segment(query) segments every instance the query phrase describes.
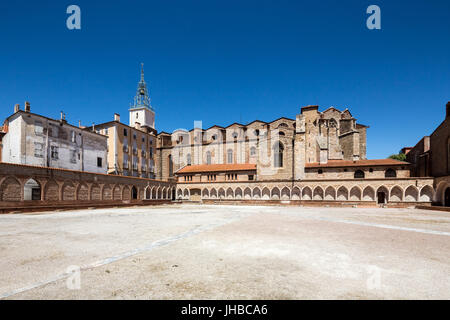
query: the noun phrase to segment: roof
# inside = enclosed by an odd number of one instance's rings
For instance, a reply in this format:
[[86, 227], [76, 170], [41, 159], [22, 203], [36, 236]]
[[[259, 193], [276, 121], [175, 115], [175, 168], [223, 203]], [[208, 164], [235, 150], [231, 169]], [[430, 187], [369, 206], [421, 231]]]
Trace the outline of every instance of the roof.
[[194, 165], [186, 166], [177, 171], [176, 174], [185, 173], [194, 173], [211, 172], [215, 172], [238, 171], [243, 171], [256, 170], [256, 164], [243, 163], [245, 164], [226, 164]]
[[326, 163], [322, 164], [318, 163], [307, 163], [304, 168], [317, 168], [344, 167], [367, 166], [386, 166], [405, 165], [409, 165], [410, 163], [393, 159], [374, 159], [372, 160], [359, 160], [355, 161], [347, 160], [330, 160]]
[[38, 117], [55, 122], [61, 123], [61, 121], [67, 126], [73, 128], [77, 129], [81, 131], [85, 132], [106, 138], [107, 138], [107, 136], [93, 131], [87, 130], [71, 124], [66, 121], [67, 120], [60, 120], [52, 118], [31, 112], [29, 112], [22, 110], [18, 110], [18, 111], [12, 114], [8, 117], [5, 119], [8, 121], [14, 116], [19, 114], [26, 115], [32, 115]]

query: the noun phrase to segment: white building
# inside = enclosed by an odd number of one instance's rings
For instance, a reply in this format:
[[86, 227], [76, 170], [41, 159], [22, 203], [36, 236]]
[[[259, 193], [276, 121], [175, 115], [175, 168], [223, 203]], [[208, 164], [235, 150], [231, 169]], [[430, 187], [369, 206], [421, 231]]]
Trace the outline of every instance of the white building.
[[107, 137], [103, 135], [68, 124], [63, 114], [61, 114], [61, 119], [57, 120], [49, 118], [36, 114], [30, 112], [30, 105], [27, 101], [25, 104], [25, 111], [19, 109], [19, 105], [15, 106], [14, 113], [5, 120], [3, 131], [6, 132], [2, 140], [3, 145], [2, 156], [2, 162], [48, 167], [59, 168], [98, 173], [107, 173]]

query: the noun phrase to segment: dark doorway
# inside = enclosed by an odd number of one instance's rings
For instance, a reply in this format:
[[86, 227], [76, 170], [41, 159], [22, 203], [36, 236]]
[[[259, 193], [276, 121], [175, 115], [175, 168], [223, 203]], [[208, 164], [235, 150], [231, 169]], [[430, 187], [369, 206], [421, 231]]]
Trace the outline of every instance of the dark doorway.
[[132, 191], [132, 199], [137, 199], [138, 197], [138, 193], [136, 187], [133, 186]]
[[444, 201], [444, 206], [449, 207], [450, 207], [450, 188], [448, 188], [445, 190]]
[[386, 199], [385, 193], [383, 192], [378, 192], [377, 195], [378, 195], [377, 199], [378, 197], [377, 203], [380, 204], [384, 204]]

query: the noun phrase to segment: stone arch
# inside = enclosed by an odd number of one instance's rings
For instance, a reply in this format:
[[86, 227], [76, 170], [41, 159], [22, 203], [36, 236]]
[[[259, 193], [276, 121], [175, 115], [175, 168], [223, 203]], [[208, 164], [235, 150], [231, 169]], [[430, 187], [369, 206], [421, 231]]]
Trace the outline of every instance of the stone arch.
[[[183, 193], [182, 189], [178, 189], [177, 192], [177, 197], [180, 201], [183, 197]], [[152, 197], [154, 200], [153, 195], [153, 189], [155, 188], [152, 188]]]
[[234, 193], [232, 188], [230, 186], [226, 191], [226, 198], [229, 199], [234, 199]]
[[312, 191], [310, 187], [304, 187], [302, 190], [302, 194], [301, 198], [304, 200], [312, 200]]
[[62, 188], [62, 199], [63, 201], [67, 201], [76, 200], [75, 193], [75, 187], [73, 183], [69, 181], [68, 181], [66, 182], [65, 182]]
[[246, 200], [250, 200], [252, 197], [252, 193], [250, 188], [248, 187], [247, 186], [244, 190], [244, 199]]
[[119, 185], [116, 185], [113, 190], [113, 200], [121, 200], [122, 198], [122, 194], [121, 189]]
[[252, 192], [252, 198], [255, 199], [261, 199], [261, 191], [259, 187], [255, 187]]
[[242, 199], [242, 189], [239, 187], [237, 187], [234, 192], [235, 196], [235, 199]]
[[22, 189], [20, 182], [14, 177], [6, 177], [8, 178], [4, 179], [1, 185], [0, 190], [0, 200], [3, 201], [21, 201]]
[[448, 187], [449, 186], [447, 182], [446, 181], [442, 181], [438, 183], [436, 187], [436, 191], [434, 192], [433, 201], [440, 204], [444, 206], [445, 204], [445, 191]]
[[88, 186], [84, 183], [80, 183], [82, 184], [78, 185], [76, 194], [77, 200], [84, 201], [90, 200], [89, 199], [89, 190]]
[[130, 200], [131, 198], [131, 190], [129, 186], [127, 184], [122, 190], [122, 200]]
[[301, 191], [299, 187], [295, 186], [294, 186], [291, 193], [291, 199], [294, 200], [300, 200], [301, 198]]
[[331, 186], [328, 186], [325, 191], [325, 200], [329, 201], [331, 200], [335, 200], [336, 198], [336, 193], [335, 189]]
[[262, 197], [260, 197], [264, 200], [269, 200], [270, 198], [270, 191], [266, 186], [262, 191]]
[[151, 189], [148, 185], [145, 189], [145, 193], [144, 191], [145, 196], [144, 197], [146, 200], [151, 199]]
[[419, 197], [419, 193], [418, 189], [414, 186], [411, 185], [407, 187], [405, 191], [405, 196], [404, 201], [409, 202], [417, 202]]
[[342, 201], [347, 201], [348, 199], [348, 189], [346, 187], [342, 186], [337, 190], [337, 200]]
[[225, 197], [225, 190], [222, 188], [221, 187], [218, 191], [218, 198], [220, 199], [224, 199]]
[[377, 203], [381, 204], [386, 203], [389, 201], [389, 190], [384, 186], [380, 186], [377, 190], [377, 191], [376, 195]]
[[391, 189], [390, 194], [390, 201], [397, 202], [399, 202], [403, 200], [403, 191], [399, 186], [395, 186]]
[[420, 201], [425, 202], [431, 202], [433, 198], [433, 189], [431, 186], [427, 185], [425, 185], [420, 191]]
[[209, 193], [208, 189], [204, 188], [202, 191], [202, 198], [204, 199], [208, 199], [209, 197]]
[[89, 194], [89, 198], [90, 200], [99, 201], [102, 199], [102, 194], [100, 186], [96, 183], [95, 183], [92, 185], [91, 186]]
[[136, 186], [132, 186], [131, 189], [131, 199], [134, 200], [140, 199], [139, 198], [139, 194], [138, 190]]
[[291, 196], [291, 192], [289, 188], [285, 186], [281, 191], [281, 200], [290, 200]]
[[212, 188], [210, 192], [210, 198], [212, 199], [216, 199], [217, 197], [217, 192], [215, 188]]
[[41, 200], [42, 193], [41, 192], [41, 187], [40, 183], [36, 180], [32, 178], [30, 178], [25, 182], [23, 190], [24, 200], [25, 201]]
[[323, 189], [319, 186], [316, 186], [313, 192], [313, 200], [323, 200], [324, 198], [324, 193]]
[[363, 201], [375, 201], [375, 191], [372, 187], [368, 186], [363, 190]]
[[271, 194], [271, 199], [274, 200], [279, 200], [281, 196], [280, 193], [280, 191], [278, 187], [274, 187], [273, 189], [272, 187]]
[[157, 191], [157, 199], [162, 199], [162, 190], [161, 186], [158, 186]]
[[184, 188], [183, 197], [184, 199], [189, 200], [190, 196], [190, 192], [188, 188], [186, 188], [185, 190]]
[[102, 191], [102, 200], [112, 200], [113, 198], [113, 191], [110, 185], [104, 185]]
[[358, 186], [354, 186], [350, 191], [350, 198], [349, 196], [350, 201], [361, 201], [361, 194], [362, 194], [361, 190]]
[[58, 201], [60, 198], [60, 188], [58, 184], [54, 180], [50, 180], [45, 184], [44, 193], [44, 200], [49, 201]]

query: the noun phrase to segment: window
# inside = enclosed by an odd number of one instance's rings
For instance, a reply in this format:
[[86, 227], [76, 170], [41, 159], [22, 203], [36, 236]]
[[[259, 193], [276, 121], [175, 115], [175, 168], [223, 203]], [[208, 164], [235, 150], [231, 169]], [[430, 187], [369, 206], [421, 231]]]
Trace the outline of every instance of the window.
[[142, 142], [145, 143], [145, 137], [142, 137]]
[[51, 125], [51, 129], [52, 135], [51, 133], [52, 137], [58, 137], [58, 127], [55, 125]]
[[124, 136], [127, 136], [128, 131], [126, 130], [128, 129], [124, 128], [123, 133]]
[[187, 165], [189, 165], [190, 167], [191, 163], [191, 154], [187, 154]]
[[385, 174], [385, 178], [394, 178], [398, 175], [396, 175], [396, 171], [390, 168], [386, 170]]
[[235, 132], [232, 134], [232, 138], [237, 139], [238, 138], [238, 134], [239, 133]]
[[37, 157], [42, 158], [43, 156], [43, 144], [41, 143], [34, 143], [34, 156]]
[[248, 175], [248, 180], [251, 180], [249, 181], [254, 180], [254, 175]]
[[56, 146], [51, 146], [51, 156], [52, 160], [57, 160], [58, 158], [58, 147]]
[[206, 154], [206, 161], [209, 166], [211, 163], [211, 153], [209, 150]]
[[70, 162], [72, 163], [76, 163], [77, 158], [77, 154], [76, 150], [70, 150]]
[[283, 143], [277, 142], [274, 145], [273, 149], [274, 161], [274, 167], [283, 167], [283, 154], [284, 148], [282, 144]]
[[136, 140], [136, 136], [137, 137], [135, 133], [133, 135], [133, 139]]
[[369, 171], [371, 173], [373, 173], [373, 168], [370, 168]]
[[35, 121], [35, 134], [38, 135], [42, 135], [43, 133], [43, 123], [40, 121]]
[[356, 172], [355, 170], [354, 177], [356, 179], [361, 179], [365, 177], [365, 175], [363, 171], [361, 170], [357, 170]]
[[279, 136], [285, 136], [285, 133], [283, 131], [279, 131]]
[[250, 151], [250, 155], [252, 156], [256, 155], [256, 147], [251, 147]]
[[233, 152], [230, 148], [227, 152], [227, 163], [231, 164], [232, 162], [233, 164]]
[[73, 142], [74, 144], [76, 137], [75, 131], [71, 130], [70, 132], [70, 136], [71, 142]]
[[212, 140], [216, 140], [217, 139], [217, 135], [213, 135], [212, 138]]
[[151, 158], [153, 158], [153, 149], [151, 148], [149, 149], [150, 157]]
[[97, 157], [97, 167], [102, 167], [102, 158], [101, 157]]
[[318, 174], [323, 174], [323, 170], [321, 169], [319, 169], [318, 172]]

